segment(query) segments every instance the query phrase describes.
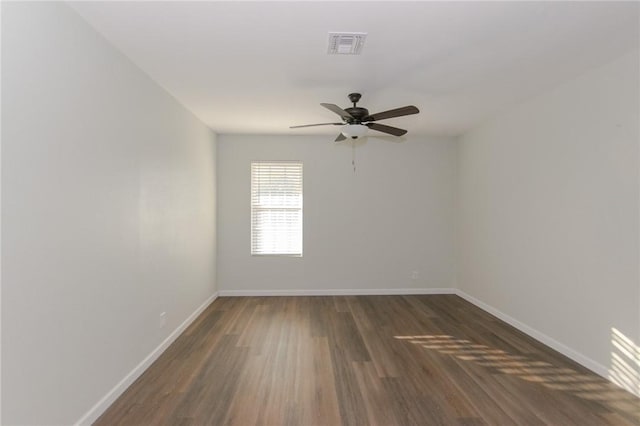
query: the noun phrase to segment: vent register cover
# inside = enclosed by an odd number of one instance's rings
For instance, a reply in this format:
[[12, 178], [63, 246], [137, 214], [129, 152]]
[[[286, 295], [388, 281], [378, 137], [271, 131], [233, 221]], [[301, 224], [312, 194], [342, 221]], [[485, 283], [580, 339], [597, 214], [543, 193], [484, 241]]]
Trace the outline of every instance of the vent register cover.
[[343, 33], [329, 32], [328, 49], [328, 54], [335, 55], [357, 55], [361, 53], [367, 34], [360, 32]]

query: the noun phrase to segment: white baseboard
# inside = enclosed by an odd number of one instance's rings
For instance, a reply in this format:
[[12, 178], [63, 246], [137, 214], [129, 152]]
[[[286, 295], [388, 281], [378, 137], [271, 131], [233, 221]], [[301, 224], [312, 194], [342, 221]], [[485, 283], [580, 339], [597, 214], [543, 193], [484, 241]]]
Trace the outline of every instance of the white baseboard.
[[581, 353], [563, 344], [543, 333], [523, 323], [495, 308], [458, 289], [454, 293], [478, 307], [500, 319], [547, 346], [557, 351], [597, 374], [610, 381], [609, 374], [609, 369]]
[[342, 289], [286, 290], [220, 290], [218, 294], [222, 297], [237, 296], [336, 296], [359, 295], [418, 295], [441, 294], [455, 294], [455, 289], [451, 288], [401, 288], [397, 289]]
[[144, 359], [98, 402], [84, 415], [74, 425], [90, 425], [102, 415], [111, 404], [146, 370], [180, 335], [218, 296], [218, 291], [211, 296], [186, 319], [157, 347]]

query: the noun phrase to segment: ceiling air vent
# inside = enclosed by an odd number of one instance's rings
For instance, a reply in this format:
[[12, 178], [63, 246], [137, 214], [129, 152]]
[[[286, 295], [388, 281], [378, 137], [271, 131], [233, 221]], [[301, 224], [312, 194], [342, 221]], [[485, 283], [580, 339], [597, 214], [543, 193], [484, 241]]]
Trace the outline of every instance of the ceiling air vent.
[[356, 32], [352, 33], [329, 33], [329, 39], [328, 54], [336, 54], [357, 55], [361, 53], [367, 33]]

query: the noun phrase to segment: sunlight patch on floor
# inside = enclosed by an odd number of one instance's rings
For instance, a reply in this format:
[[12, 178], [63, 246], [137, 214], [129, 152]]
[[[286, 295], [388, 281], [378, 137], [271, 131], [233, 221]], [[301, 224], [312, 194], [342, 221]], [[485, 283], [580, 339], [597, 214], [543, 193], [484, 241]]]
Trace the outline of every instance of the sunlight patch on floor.
[[[640, 399], [626, 391], [618, 388], [598, 376], [580, 373], [568, 367], [556, 367], [547, 362], [530, 358], [526, 356], [510, 354], [506, 351], [447, 335], [415, 335], [411, 336], [393, 336], [397, 339], [420, 346], [427, 350], [434, 350], [441, 354], [451, 356], [466, 362], [473, 362], [481, 366], [493, 369], [499, 374], [505, 374], [558, 391], [567, 392], [589, 401], [596, 401], [617, 411], [622, 410], [640, 421]], [[615, 368], [616, 383], [622, 382], [627, 386], [638, 386], [638, 369], [633, 367], [640, 365], [637, 361], [639, 352], [629, 339], [616, 334], [614, 347], [617, 349], [612, 364]]]

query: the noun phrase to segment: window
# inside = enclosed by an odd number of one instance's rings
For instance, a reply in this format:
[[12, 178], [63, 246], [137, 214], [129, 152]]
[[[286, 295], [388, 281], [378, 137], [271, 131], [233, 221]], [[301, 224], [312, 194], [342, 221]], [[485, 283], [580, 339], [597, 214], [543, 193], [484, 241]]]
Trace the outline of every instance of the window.
[[302, 256], [302, 209], [303, 201], [302, 162], [286, 161], [260, 161], [251, 163], [251, 255], [279, 255]]

